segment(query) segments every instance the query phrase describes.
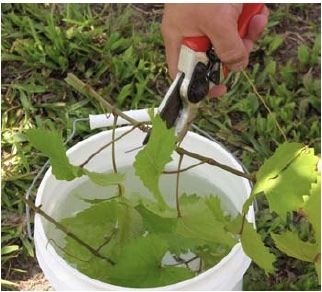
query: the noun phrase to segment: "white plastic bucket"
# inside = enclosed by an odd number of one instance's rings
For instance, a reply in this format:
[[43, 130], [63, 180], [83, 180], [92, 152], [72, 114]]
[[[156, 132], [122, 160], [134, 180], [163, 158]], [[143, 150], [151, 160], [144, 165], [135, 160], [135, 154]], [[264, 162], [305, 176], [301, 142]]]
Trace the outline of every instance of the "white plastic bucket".
[[[109, 291], [124, 290], [242, 290], [242, 279], [251, 261], [245, 254], [240, 243], [236, 244], [228, 255], [221, 260], [217, 265], [194, 278], [171, 285], [149, 289], [137, 289], [115, 286], [88, 277], [69, 265], [55, 250], [52, 239], [57, 243], [61, 238], [55, 238], [55, 228], [40, 215], [36, 213], [34, 235], [37, 258], [41, 268], [55, 290], [82, 290], [86, 291], [101, 290]], [[237, 176], [210, 165], [204, 164], [189, 170], [190, 177], [200, 178], [202, 183], [198, 184], [193, 182], [189, 184], [189, 179], [180, 183], [180, 191], [193, 192], [208, 194], [219, 192], [221, 196], [223, 205], [233, 213], [241, 210], [244, 202], [250, 194], [251, 186], [248, 180]], [[69, 198], [71, 191], [84, 182], [86, 178], [82, 177], [70, 182], [56, 180], [49, 169], [46, 173], [38, 190], [36, 201], [37, 206], [41, 205], [43, 210], [57, 220], [70, 215], [82, 208], [87, 207], [71, 203]], [[181, 146], [186, 149], [214, 159], [221, 163], [243, 171], [242, 167], [234, 157], [219, 144], [189, 131]], [[112, 139], [112, 131], [103, 131], [75, 145], [66, 152], [71, 162], [76, 165], [82, 163], [92, 153]], [[119, 168], [131, 168], [135, 156], [139, 150], [130, 151], [142, 144], [145, 134], [136, 129], [116, 143], [116, 160]], [[93, 158], [86, 168], [100, 172], [112, 170], [111, 155], [111, 148], [109, 147]], [[132, 187], [131, 191], [142, 190], [142, 186], [138, 182], [138, 178], [132, 176], [126, 188]], [[177, 169], [178, 155], [173, 154], [173, 162], [167, 165], [167, 169]], [[194, 159], [185, 156], [182, 167], [197, 163]], [[127, 126], [116, 129], [116, 137], [132, 128]], [[169, 187], [172, 183], [168, 182], [169, 176], [161, 179], [160, 185]], [[250, 208], [247, 219], [254, 223], [254, 209]]]

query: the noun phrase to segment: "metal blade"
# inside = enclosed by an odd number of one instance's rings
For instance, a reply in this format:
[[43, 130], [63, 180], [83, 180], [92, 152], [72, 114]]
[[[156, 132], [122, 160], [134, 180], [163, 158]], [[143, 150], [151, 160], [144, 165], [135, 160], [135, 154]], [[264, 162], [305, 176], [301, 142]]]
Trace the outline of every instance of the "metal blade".
[[[171, 85], [158, 109], [160, 116], [165, 122], [168, 129], [174, 127], [176, 121], [180, 114], [181, 109], [182, 111], [183, 106], [180, 94], [180, 89], [182, 82], [184, 78], [184, 74], [180, 71]], [[152, 128], [147, 134], [143, 142], [143, 146], [144, 145], [148, 142]]]
[[183, 107], [182, 101], [180, 93], [180, 89], [182, 82], [184, 78], [184, 74], [180, 72], [169, 89], [164, 99], [159, 108], [159, 112], [162, 119], [166, 122], [167, 128], [172, 128], [175, 124], [175, 122], [178, 117], [180, 112]]

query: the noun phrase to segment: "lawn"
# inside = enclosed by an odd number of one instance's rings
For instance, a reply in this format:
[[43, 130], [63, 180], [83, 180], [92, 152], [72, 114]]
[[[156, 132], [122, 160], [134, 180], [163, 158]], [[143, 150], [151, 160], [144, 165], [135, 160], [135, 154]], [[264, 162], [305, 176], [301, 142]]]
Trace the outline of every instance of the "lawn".
[[[54, 128], [62, 132], [65, 139], [71, 134], [73, 120], [104, 112], [102, 106], [96, 101], [85, 97], [71, 88], [64, 80], [68, 73], [72, 73], [96, 90], [99, 94], [122, 110], [158, 106], [171, 82], [167, 74], [164, 49], [159, 27], [163, 6], [158, 4], [8, 4], [1, 4], [2, 59], [1, 94], [2, 224], [2, 290], [44, 290], [48, 288], [39, 272], [35, 258], [33, 244], [27, 237], [25, 207], [17, 195], [24, 195], [46, 160], [44, 156], [34, 150], [26, 140], [25, 131], [33, 127]], [[226, 146], [252, 173], [272, 154], [278, 145], [284, 141], [283, 132], [288, 140], [305, 143], [320, 153], [321, 141], [321, 65], [320, 61], [321, 47], [320, 31], [321, 23], [321, 4], [270, 4], [271, 13], [268, 26], [262, 38], [255, 46], [246, 73], [274, 115], [270, 115], [244, 74], [230, 74], [226, 81], [230, 91], [223, 98], [204, 101], [196, 124]], [[244, 277], [244, 290], [320, 290], [313, 265], [293, 259], [276, 250], [268, 232], [278, 229], [280, 222], [268, 211], [266, 201], [258, 200], [257, 227], [259, 232], [278, 259], [279, 273], [268, 276], [253, 263]], [[78, 124], [75, 136], [69, 146], [93, 134], [86, 122]], [[277, 128], [273, 116], [277, 119], [282, 131]], [[36, 188], [31, 192], [34, 198]], [[297, 227], [301, 230], [300, 220]]]

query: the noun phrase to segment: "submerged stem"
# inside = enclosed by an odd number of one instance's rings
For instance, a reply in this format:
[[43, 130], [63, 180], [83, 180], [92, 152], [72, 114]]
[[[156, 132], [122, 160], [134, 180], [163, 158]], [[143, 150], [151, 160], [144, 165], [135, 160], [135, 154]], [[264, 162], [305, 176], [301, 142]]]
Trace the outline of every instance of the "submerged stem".
[[43, 217], [48, 221], [55, 225], [55, 227], [64, 233], [68, 236], [72, 238], [78, 243], [84, 247], [88, 250], [94, 255], [100, 258], [105, 260], [112, 265], [115, 265], [115, 262], [108, 258], [102, 255], [96, 250], [89, 245], [73, 233], [67, 228], [65, 226], [58, 222], [53, 218], [41, 209], [41, 206], [37, 206], [31, 201], [23, 196], [19, 196], [19, 198], [33, 210], [34, 210], [34, 212], [39, 214]]
[[181, 216], [180, 206], [179, 199], [179, 185], [180, 171], [183, 158], [184, 155], [180, 155], [178, 165], [178, 171], [176, 177], [176, 201], [177, 217], [180, 218]]
[[[187, 266], [188, 268], [188, 264], [195, 260], [199, 258], [201, 261], [201, 258], [200, 257], [196, 255], [197, 256], [194, 256], [187, 260], [185, 260], [179, 257], [177, 262], [173, 264], [168, 264], [164, 266], [169, 267], [174, 267], [179, 265], [183, 265], [183, 264]], [[201, 263], [200, 264], [201, 266]]]

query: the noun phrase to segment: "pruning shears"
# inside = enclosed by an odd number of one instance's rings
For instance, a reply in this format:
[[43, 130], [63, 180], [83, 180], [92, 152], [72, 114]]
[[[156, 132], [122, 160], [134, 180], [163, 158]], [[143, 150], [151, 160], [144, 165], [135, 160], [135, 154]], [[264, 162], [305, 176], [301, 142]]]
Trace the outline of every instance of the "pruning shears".
[[[214, 85], [218, 85], [228, 74], [228, 68], [223, 65], [213, 49], [210, 41], [207, 36], [200, 36], [196, 37], [188, 37], [184, 39], [181, 46], [178, 64], [178, 72], [175, 78], [158, 109], [158, 112], [166, 124], [167, 128], [175, 127], [175, 133], [178, 142], [182, 141], [198, 113], [198, 109], [202, 100], [208, 93], [210, 88]], [[247, 3], [243, 5], [243, 9], [238, 21], [238, 31], [241, 38], [245, 37], [250, 19], [261, 11], [264, 4]], [[149, 137], [149, 132], [143, 142], [146, 145]]]

